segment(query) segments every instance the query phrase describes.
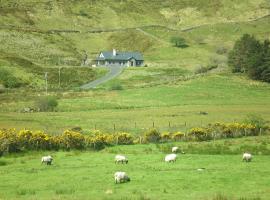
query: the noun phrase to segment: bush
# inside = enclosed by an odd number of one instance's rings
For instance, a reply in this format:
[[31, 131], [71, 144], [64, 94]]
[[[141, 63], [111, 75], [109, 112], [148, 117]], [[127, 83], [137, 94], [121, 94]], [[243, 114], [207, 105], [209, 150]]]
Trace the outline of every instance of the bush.
[[173, 37], [171, 39], [171, 43], [173, 43], [175, 47], [181, 48], [185, 48], [189, 46], [186, 44], [186, 40], [185, 39], [178, 36]]
[[56, 107], [58, 106], [58, 102], [56, 97], [52, 96], [45, 96], [47, 97], [43, 97], [39, 98], [36, 102], [36, 105], [39, 111], [43, 112], [54, 111], [55, 111]]
[[185, 134], [183, 132], [177, 131], [179, 132], [175, 132], [172, 136], [172, 138], [174, 141], [178, 141], [185, 137]]
[[215, 64], [211, 65], [206, 66], [208, 67], [201, 66], [195, 70], [195, 74], [198, 74], [207, 73], [207, 72], [212, 70], [213, 69], [217, 68], [219, 66], [217, 65], [213, 65]]
[[219, 46], [218, 48], [217, 46], [216, 52], [217, 54], [222, 55], [227, 53], [228, 51], [228, 49], [227, 48], [223, 46]]
[[206, 128], [193, 128], [189, 130], [189, 135], [193, 136], [196, 140], [200, 141], [204, 141], [212, 139], [210, 132], [210, 129]]
[[123, 86], [119, 83], [113, 83], [110, 88], [110, 90], [123, 90]]
[[165, 132], [161, 134], [161, 138], [162, 142], [168, 142], [171, 138], [171, 134], [169, 132]]
[[262, 117], [252, 114], [250, 115], [248, 115], [244, 121], [245, 123], [250, 124], [256, 127], [257, 130], [255, 130], [259, 132], [260, 130], [260, 129], [264, 131], [264, 130], [268, 129], [267, 123]]
[[156, 129], [152, 129], [148, 131], [144, 134], [144, 141], [146, 142], [153, 143], [157, 143], [161, 140], [161, 136], [159, 132], [159, 131], [156, 130]]
[[125, 132], [121, 133], [118, 133], [114, 135], [114, 137], [117, 142], [117, 144], [124, 145], [134, 144], [133, 143], [134, 138], [130, 133], [126, 133]]
[[74, 149], [84, 149], [85, 145], [85, 138], [81, 133], [75, 132], [68, 130], [67, 130], [60, 136], [61, 138], [61, 144], [63, 148], [67, 150]]
[[22, 84], [22, 83], [19, 79], [14, 76], [8, 71], [2, 68], [0, 70], [0, 85], [1, 83], [4, 87], [9, 88], [16, 88], [21, 86]]

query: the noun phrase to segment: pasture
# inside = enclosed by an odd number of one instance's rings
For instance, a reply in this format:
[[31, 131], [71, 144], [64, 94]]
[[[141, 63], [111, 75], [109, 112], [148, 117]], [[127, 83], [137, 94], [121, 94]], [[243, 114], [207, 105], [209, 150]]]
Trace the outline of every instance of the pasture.
[[[1, 199], [149, 199], [192, 199], [196, 200], [200, 199], [205, 200], [224, 199], [243, 199], [250, 200], [254, 199], [267, 200], [270, 194], [269, 171], [270, 162], [269, 157], [269, 152], [260, 153], [260, 149], [256, 154], [253, 161], [249, 163], [242, 162], [241, 152], [243, 148], [249, 149], [256, 146], [264, 146], [269, 149], [269, 136], [255, 137], [237, 139], [231, 139], [211, 142], [187, 143], [163, 144], [165, 147], [174, 145], [178, 145], [186, 151], [186, 154], [179, 155], [178, 160], [174, 163], [165, 163], [163, 160], [167, 152], [166, 148], [161, 148], [160, 145], [138, 145], [109, 147], [99, 152], [82, 152], [78, 151], [64, 152], [35, 152], [20, 154], [13, 154], [0, 158], [0, 171], [1, 175], [0, 190], [0, 195]], [[199, 149], [207, 149], [206, 146], [218, 146], [221, 150], [224, 145], [230, 148], [230, 152], [210, 152], [204, 151], [199, 154], [193, 154], [192, 145]], [[132, 180], [128, 183], [116, 184], [115, 185], [113, 175], [117, 171], [126, 171]], [[114, 156], [120, 153], [125, 154], [129, 160], [128, 165], [114, 164]], [[52, 166], [47, 166], [40, 163], [41, 155], [51, 154], [55, 159]], [[198, 168], [205, 168], [205, 171], [197, 171]]]
[[[155, 127], [163, 131], [184, 131], [188, 128], [198, 126], [202, 126], [219, 121], [224, 122], [242, 121], [250, 114], [261, 115], [266, 121], [270, 120], [269, 116], [270, 89], [269, 84], [249, 80], [241, 76], [226, 74], [211, 75], [211, 74], [199, 78], [153, 87], [125, 89], [121, 90], [97, 90], [86, 92], [67, 92], [59, 94], [59, 104], [56, 112], [41, 113], [20, 113], [19, 111], [24, 107], [33, 106], [35, 97], [39, 92], [27, 94], [18, 92], [14, 93], [0, 95], [3, 100], [0, 106], [0, 127], [21, 129], [25, 128], [33, 130], [43, 130], [51, 134], [60, 133], [69, 128], [78, 126], [85, 130], [89, 130], [96, 128], [103, 131], [114, 132], [114, 123], [116, 127], [116, 131], [126, 131], [134, 133], [143, 133], [145, 129], [152, 128], [155, 121]], [[201, 111], [207, 112], [207, 115], [199, 115]]]

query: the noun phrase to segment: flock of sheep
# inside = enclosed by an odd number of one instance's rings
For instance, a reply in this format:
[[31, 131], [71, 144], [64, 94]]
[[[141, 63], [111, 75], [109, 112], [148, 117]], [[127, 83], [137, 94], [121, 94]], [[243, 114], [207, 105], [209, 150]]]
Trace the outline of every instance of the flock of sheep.
[[[119, 183], [129, 182], [130, 181], [130, 177], [128, 176], [126, 172], [116, 172], [114, 175], [114, 179], [116, 184]], [[177, 155], [176, 153], [179, 152], [179, 148], [177, 147], [172, 147], [172, 154], [170, 154], [166, 155], [164, 160], [168, 163], [176, 161]], [[115, 158], [115, 163], [117, 164], [121, 163], [122, 164], [128, 164], [128, 160], [125, 156], [121, 155], [116, 155]], [[44, 156], [43, 158], [42, 156], [41, 162], [47, 165], [51, 165], [53, 160], [54, 159], [50, 156]], [[252, 159], [252, 155], [249, 153], [244, 152], [246, 153], [243, 154], [242, 161], [250, 162]], [[185, 152], [180, 152], [183, 153]], [[200, 170], [199, 168], [198, 170]]]

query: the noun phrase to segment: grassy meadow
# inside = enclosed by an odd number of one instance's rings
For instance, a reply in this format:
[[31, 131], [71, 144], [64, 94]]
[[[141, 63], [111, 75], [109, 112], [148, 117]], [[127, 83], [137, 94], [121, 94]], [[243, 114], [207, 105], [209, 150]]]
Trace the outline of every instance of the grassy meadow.
[[[72, 92], [59, 94], [59, 104], [57, 112], [23, 113], [19, 112], [21, 108], [34, 106], [35, 95], [22, 101], [16, 97], [24, 94], [10, 93], [5, 95], [5, 103], [1, 104], [0, 126], [8, 128], [16, 128], [20, 129], [25, 128], [39, 130], [44, 130], [51, 133], [59, 133], [66, 129], [78, 126], [86, 130], [95, 128], [113, 133], [114, 123], [116, 127], [116, 131], [125, 131], [137, 133], [145, 132], [145, 129], [152, 128], [154, 121], [155, 127], [163, 131], [172, 131], [179, 130], [184, 131], [188, 128], [198, 126], [203, 126], [217, 121], [226, 122], [241, 121], [251, 114], [259, 115], [267, 121], [270, 120], [269, 116], [270, 88], [269, 84], [249, 80], [241, 76], [222, 74], [211, 74], [190, 80], [177, 82], [173, 82], [165, 86], [160, 85], [153, 87], [126, 89], [113, 91], [100, 89], [88, 92]], [[207, 115], [201, 115], [200, 112], [207, 112]]]
[[[235, 139], [212, 142], [163, 144], [166, 148], [173, 145], [177, 145], [184, 149], [186, 154], [179, 155], [176, 163], [166, 163], [163, 161], [166, 151], [154, 144], [146, 145], [138, 145], [109, 147], [99, 152], [82, 152], [78, 151], [64, 152], [35, 152], [16, 155], [10, 155], [0, 159], [1, 171], [0, 193], [1, 199], [135, 199], [197, 199], [208, 200], [223, 199], [221, 200], [230, 199], [234, 200], [243, 199], [250, 200], [254, 199], [267, 200], [269, 197], [269, 154], [255, 155], [253, 162], [247, 163], [241, 161], [241, 154], [242, 150], [257, 146], [265, 146], [270, 152], [269, 145], [269, 136]], [[115, 184], [113, 174], [117, 171], [126, 171], [131, 178], [131, 182], [124, 184]], [[130, 162], [126, 165], [118, 164], [114, 164], [114, 156], [119, 153], [126, 154]], [[40, 163], [41, 156], [47, 153], [54, 157], [54, 162], [52, 166], [45, 166]], [[209, 149], [199, 154], [193, 154], [195, 146], [198, 149]], [[224, 147], [229, 148], [228, 152], [216, 151]], [[205, 171], [197, 171], [198, 168], [205, 168]], [[215, 151], [210, 151], [211, 147], [217, 147]], [[256, 153], [260, 154], [260, 150]]]
[[[62, 0], [55, 1], [43, 0], [36, 2], [29, 0], [0, 0], [0, 128], [40, 130], [55, 135], [72, 128], [82, 128], [83, 133], [95, 129], [100, 130], [105, 133], [124, 132], [141, 135], [149, 129], [155, 127], [160, 133], [181, 131], [185, 132], [191, 128], [204, 126], [216, 122], [241, 122], [251, 115], [261, 116], [269, 126], [270, 118], [270, 84], [251, 80], [243, 74], [232, 74], [227, 62], [228, 52], [232, 49], [234, 42], [246, 33], [251, 34], [261, 40], [270, 39], [270, 4], [268, 0], [172, 0], [82, 0], [78, 1]], [[203, 142], [186, 142], [105, 147], [102, 151], [79, 151], [23, 152], [0, 156], [0, 200], [28, 199], [138, 199], [142, 200], [161, 199], [220, 200], [268, 200], [270, 195], [269, 171], [270, 139], [269, 135]], [[108, 72], [105, 68], [91, 67], [100, 51], [114, 49], [121, 51], [142, 51], [145, 61], [145, 67], [127, 68], [116, 78], [90, 90], [81, 90], [80, 86], [101, 77]], [[48, 94], [56, 97], [58, 104], [55, 112], [36, 112], [22, 113], [23, 108], [35, 108], [37, 101], [46, 94], [44, 75], [48, 71]], [[179, 156], [177, 162], [172, 164], [163, 163], [164, 157], [175, 144], [187, 153]], [[131, 177], [131, 183], [115, 185], [113, 175], [116, 171], [126, 171]], [[121, 153], [128, 156], [129, 165], [114, 165], [114, 156]], [[171, 42], [171, 37], [182, 37], [186, 43], [185, 48], [176, 48]], [[51, 154], [54, 158], [53, 166], [45, 166], [40, 163], [41, 156]], [[255, 157], [251, 163], [240, 162], [243, 151], [250, 151]], [[88, 65], [81, 66], [87, 54]], [[196, 170], [204, 167], [203, 171]], [[61, 77], [59, 81], [59, 69]]]

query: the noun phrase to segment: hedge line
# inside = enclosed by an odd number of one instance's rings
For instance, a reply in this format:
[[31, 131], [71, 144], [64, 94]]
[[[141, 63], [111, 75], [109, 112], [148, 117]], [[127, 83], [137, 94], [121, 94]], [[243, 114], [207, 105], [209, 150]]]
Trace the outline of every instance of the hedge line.
[[14, 129], [0, 129], [0, 156], [6, 153], [19, 152], [27, 150], [70, 150], [74, 149], [83, 150], [89, 149], [98, 150], [105, 148], [106, 146], [121, 145], [126, 145], [142, 143], [161, 143], [175, 141], [202, 141], [225, 138], [233, 138], [247, 136], [254, 136], [265, 133], [261, 128], [256, 127], [255, 125], [244, 123], [216, 123], [214, 124], [210, 124], [206, 127], [192, 128], [185, 133], [183, 132], [173, 132], [175, 133], [165, 132], [161, 133], [155, 129], [151, 129], [139, 136], [135, 136], [129, 133], [122, 132], [113, 134], [103, 133], [99, 131], [93, 131], [87, 134], [83, 134], [79, 132], [68, 130], [59, 135], [52, 135], [39, 131], [34, 132], [29, 130], [23, 130], [17, 131]]

